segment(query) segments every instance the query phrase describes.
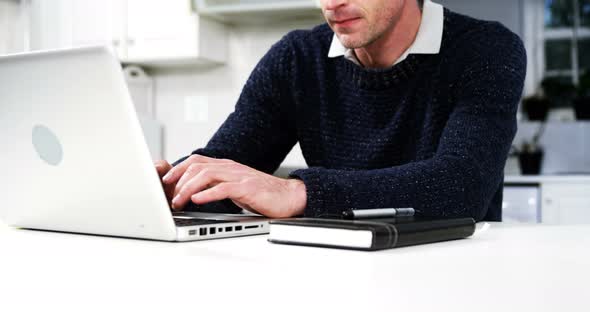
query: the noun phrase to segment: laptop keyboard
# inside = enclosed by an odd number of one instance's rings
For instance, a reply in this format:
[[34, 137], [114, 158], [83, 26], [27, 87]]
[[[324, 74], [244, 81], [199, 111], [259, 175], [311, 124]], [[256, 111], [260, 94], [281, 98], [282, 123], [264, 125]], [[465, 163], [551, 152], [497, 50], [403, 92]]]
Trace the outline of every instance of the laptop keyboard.
[[191, 226], [204, 225], [225, 223], [234, 222], [236, 221], [218, 220], [209, 219], [187, 218], [174, 218], [175, 224], [180, 227]]

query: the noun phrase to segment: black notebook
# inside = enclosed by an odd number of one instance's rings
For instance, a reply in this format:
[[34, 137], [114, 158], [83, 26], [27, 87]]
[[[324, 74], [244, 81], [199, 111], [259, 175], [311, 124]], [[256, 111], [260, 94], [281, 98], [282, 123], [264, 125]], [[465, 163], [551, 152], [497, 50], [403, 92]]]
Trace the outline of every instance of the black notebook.
[[303, 218], [276, 220], [270, 221], [270, 230], [269, 241], [273, 243], [364, 250], [377, 250], [458, 239], [472, 236], [475, 230], [475, 221], [471, 218], [443, 219], [425, 219], [414, 217], [405, 217], [403, 218], [390, 218], [359, 220], [322, 219], [310, 218]]

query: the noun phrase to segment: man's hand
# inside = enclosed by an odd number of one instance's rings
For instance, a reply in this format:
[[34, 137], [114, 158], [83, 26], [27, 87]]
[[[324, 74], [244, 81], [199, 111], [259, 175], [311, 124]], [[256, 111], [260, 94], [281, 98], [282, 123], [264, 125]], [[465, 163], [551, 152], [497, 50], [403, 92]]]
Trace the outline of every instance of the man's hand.
[[168, 190], [173, 190], [172, 195], [167, 198], [172, 198], [172, 208], [180, 211], [190, 200], [196, 204], [204, 204], [210, 202], [229, 198], [239, 207], [274, 218], [290, 217], [302, 214], [307, 202], [306, 188], [302, 181], [295, 179], [283, 179], [261, 172], [249, 167], [230, 160], [216, 159], [198, 155], [193, 155], [173, 168], [166, 167], [167, 163], [161, 163], [162, 172], [167, 171], [162, 180], [168, 197]]
[[[161, 180], [173, 167], [167, 161], [163, 160], [159, 160], [154, 163], [154, 164]], [[172, 199], [174, 194], [175, 184], [164, 184], [162, 181], [162, 185], [170, 206], [171, 206]]]

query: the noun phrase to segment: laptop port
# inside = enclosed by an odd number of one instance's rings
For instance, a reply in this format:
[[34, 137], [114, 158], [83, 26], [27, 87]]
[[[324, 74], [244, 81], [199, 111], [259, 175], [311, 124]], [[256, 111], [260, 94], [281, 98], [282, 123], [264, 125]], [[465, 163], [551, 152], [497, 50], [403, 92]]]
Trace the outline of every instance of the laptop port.
[[223, 232], [223, 228], [218, 228], [217, 231], [219, 233]]
[[235, 229], [235, 231], [241, 231], [242, 230], [242, 226], [236, 226]]
[[216, 228], [215, 227], [211, 227], [210, 229], [209, 227], [209, 234], [215, 234], [216, 232]]
[[196, 234], [196, 230], [189, 230], [189, 235], [195, 235]]
[[207, 234], [207, 228], [200, 228], [199, 231], [199, 235], [202, 236], [208, 235]]
[[225, 227], [225, 231], [227, 232], [231, 232], [232, 231], [232, 227]]
[[251, 229], [258, 228], [258, 225], [252, 225], [248, 226], [245, 226], [244, 229]]

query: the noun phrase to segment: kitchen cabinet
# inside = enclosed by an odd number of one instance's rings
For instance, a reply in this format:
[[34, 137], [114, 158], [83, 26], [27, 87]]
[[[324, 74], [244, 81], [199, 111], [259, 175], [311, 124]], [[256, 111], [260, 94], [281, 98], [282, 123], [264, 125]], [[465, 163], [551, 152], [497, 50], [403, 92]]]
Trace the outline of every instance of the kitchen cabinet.
[[543, 223], [556, 224], [580, 224], [578, 223], [590, 224], [590, 184], [584, 183], [570, 183], [566, 184], [560, 183], [552, 183], [548, 182], [543, 184], [542, 189], [542, 209]]
[[60, 15], [64, 17], [62, 21], [63, 43], [64, 47], [68, 47], [68, 39], [71, 35], [71, 46], [106, 45], [111, 45], [114, 49], [119, 57], [125, 58], [125, 47], [124, 43], [125, 39], [124, 23], [125, 1], [105, 0], [101, 1], [79, 0], [68, 2], [63, 0], [63, 7]]
[[128, 4], [127, 21], [128, 29], [127, 53], [126, 62], [153, 65], [180, 64], [221, 63], [225, 62], [227, 55], [227, 36], [225, 26], [215, 21], [197, 15], [192, 9], [190, 1], [150, 0], [127, 0]]
[[93, 45], [108, 45], [113, 47], [122, 62], [147, 66], [154, 66], [202, 64], [217, 64], [225, 62], [227, 55], [227, 33], [225, 25], [194, 13], [191, 1], [185, 0], [104, 0], [100, 1], [90, 0], [58, 0], [54, 1], [32, 0], [32, 11], [31, 40], [33, 49], [49, 49]]
[[319, 7], [319, 1], [313, 0], [192, 0], [199, 14], [229, 23], [234, 23], [263, 24], [268, 22], [281, 21], [292, 19], [305, 19], [316, 18], [321, 19], [321, 11]]
[[585, 175], [573, 176], [507, 176], [504, 185], [503, 217], [506, 222], [542, 223], [549, 224], [590, 224], [590, 176]]
[[524, 184], [520, 185], [505, 185], [503, 194], [502, 213], [502, 218], [504, 222], [513, 223], [537, 223], [541, 222], [541, 211], [540, 200], [541, 192], [539, 184]]

